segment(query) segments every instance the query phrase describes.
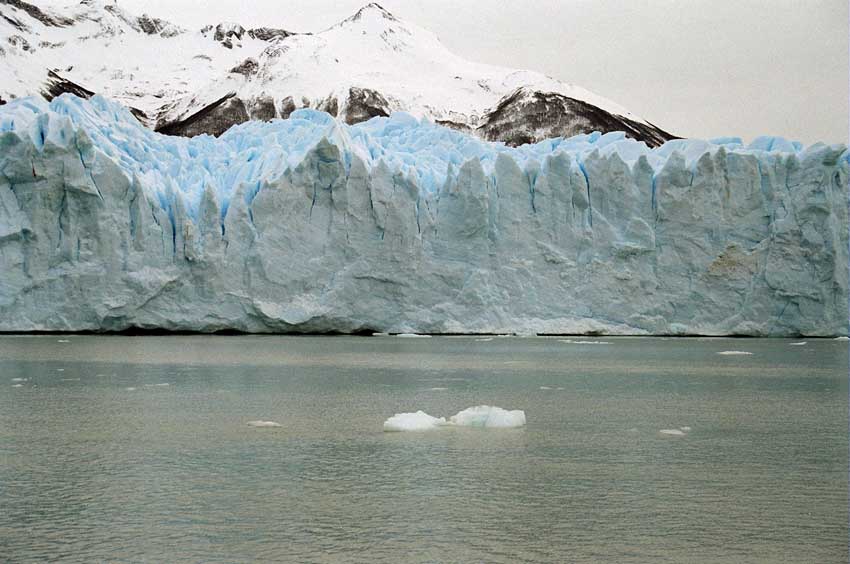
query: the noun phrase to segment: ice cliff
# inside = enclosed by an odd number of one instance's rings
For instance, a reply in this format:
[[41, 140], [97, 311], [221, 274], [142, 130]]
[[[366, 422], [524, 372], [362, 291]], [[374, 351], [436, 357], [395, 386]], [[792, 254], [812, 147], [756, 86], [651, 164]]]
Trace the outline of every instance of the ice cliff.
[[848, 155], [844, 146], [803, 146], [777, 138], [760, 138], [745, 147], [738, 139], [672, 141], [654, 149], [616, 133], [583, 135], [512, 148], [400, 114], [349, 126], [321, 112], [299, 109], [286, 120], [244, 123], [219, 137], [172, 138], [144, 129], [124, 107], [97, 96], [87, 101], [66, 94], [49, 103], [32, 98], [13, 101], [0, 107], [0, 331], [109, 331], [133, 328], [206, 331], [231, 329], [251, 332], [596, 333], [644, 334], [847, 335], [848, 318]]

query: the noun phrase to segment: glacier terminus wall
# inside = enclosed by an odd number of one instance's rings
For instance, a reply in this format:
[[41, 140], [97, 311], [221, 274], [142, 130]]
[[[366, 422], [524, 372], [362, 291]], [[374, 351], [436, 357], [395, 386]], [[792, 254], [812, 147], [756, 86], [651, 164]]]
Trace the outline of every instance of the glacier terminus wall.
[[738, 140], [672, 141], [654, 150], [618, 134], [576, 136], [513, 148], [484, 141], [402, 114], [349, 126], [314, 110], [298, 110], [289, 119], [241, 124], [217, 138], [171, 138], [145, 129], [120, 105], [99, 97], [87, 101], [66, 94], [50, 103], [25, 98], [0, 106], [0, 331], [117, 331], [129, 329], [271, 332], [566, 333], [705, 335], [831, 336], [848, 334], [848, 154], [845, 147], [819, 144], [807, 148], [778, 138], [760, 138], [746, 146]]

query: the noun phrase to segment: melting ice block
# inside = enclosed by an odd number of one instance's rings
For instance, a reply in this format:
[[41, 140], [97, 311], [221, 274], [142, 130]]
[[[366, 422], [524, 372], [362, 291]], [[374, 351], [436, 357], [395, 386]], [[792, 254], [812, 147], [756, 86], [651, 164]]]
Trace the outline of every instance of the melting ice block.
[[507, 428], [520, 427], [526, 425], [526, 417], [524, 411], [520, 410], [513, 410], [509, 411], [498, 407], [493, 407], [485, 405], [480, 405], [463, 410], [450, 418], [448, 424], [458, 426], [500, 428]]
[[445, 426], [466, 427], [509, 428], [520, 427], [526, 424], [525, 412], [521, 410], [510, 411], [497, 407], [481, 405], [468, 408], [450, 417], [448, 421], [442, 417], [434, 417], [420, 410], [414, 413], [403, 413], [394, 415], [384, 422], [384, 431], [421, 431], [430, 430]]
[[433, 429], [438, 426], [447, 424], [445, 418], [439, 418], [431, 416], [421, 410], [414, 413], [402, 413], [394, 415], [385, 421], [383, 427], [385, 431], [423, 431]]
[[279, 428], [283, 426], [280, 423], [273, 421], [255, 420], [247, 422], [247, 426], [262, 428]]

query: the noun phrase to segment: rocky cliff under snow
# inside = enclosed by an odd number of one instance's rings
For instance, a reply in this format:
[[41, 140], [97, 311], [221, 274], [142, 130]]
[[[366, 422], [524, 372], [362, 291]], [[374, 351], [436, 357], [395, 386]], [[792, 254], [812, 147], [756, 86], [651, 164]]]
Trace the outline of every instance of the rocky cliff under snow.
[[219, 137], [171, 138], [143, 128], [125, 107], [97, 96], [88, 101], [66, 94], [49, 103], [30, 97], [0, 107], [0, 331], [114, 331], [132, 328], [174, 330], [276, 332], [567, 333], [753, 335], [847, 335], [848, 314], [848, 159], [845, 147], [819, 144], [807, 148], [776, 138], [761, 138], [746, 147], [737, 139], [673, 141], [653, 150], [620, 134], [591, 134], [515, 147], [485, 141], [402, 113], [350, 126], [321, 111], [297, 110], [286, 120], [245, 123]]

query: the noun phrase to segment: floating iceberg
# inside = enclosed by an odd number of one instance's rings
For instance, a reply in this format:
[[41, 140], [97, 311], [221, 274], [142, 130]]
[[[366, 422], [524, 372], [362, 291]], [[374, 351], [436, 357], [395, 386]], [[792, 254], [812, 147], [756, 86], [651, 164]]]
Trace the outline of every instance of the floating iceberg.
[[403, 413], [397, 414], [391, 417], [384, 422], [383, 427], [384, 431], [394, 432], [397, 431], [421, 431], [434, 429], [438, 426], [447, 424], [445, 418], [438, 418], [431, 416], [421, 410], [414, 413]]
[[280, 423], [273, 421], [257, 420], [253, 420], [246, 423], [248, 426], [260, 428], [279, 428], [283, 426]]
[[394, 415], [384, 422], [384, 431], [424, 431], [446, 426], [466, 427], [507, 428], [521, 427], [527, 423], [524, 411], [520, 410], [509, 411], [501, 408], [482, 405], [468, 408], [450, 417], [448, 421], [442, 417], [434, 417], [420, 410], [414, 413], [403, 413]]
[[526, 417], [524, 411], [520, 410], [513, 410], [509, 411], [501, 408], [482, 405], [463, 410], [450, 418], [447, 424], [456, 426], [473, 427], [504, 428], [511, 428], [524, 426], [526, 423]]
[[806, 146], [764, 137], [747, 146], [736, 140], [675, 140], [653, 150], [618, 133], [582, 135], [513, 148], [399, 114], [350, 126], [318, 111], [298, 110], [287, 120], [242, 123], [217, 138], [202, 135], [191, 139], [163, 136], [141, 126], [126, 108], [97, 96], [87, 101], [65, 94], [48, 103], [27, 97], [0, 107], [0, 331], [115, 331], [131, 328], [204, 331], [499, 334], [846, 335], [848, 327], [848, 154], [844, 146]]
[[718, 355], [729, 356], [743, 356], [752, 355], [753, 353], [748, 351], [731, 350], [727, 351], [716, 352]]
[[663, 435], [674, 436], [685, 436], [686, 432], [680, 429], [663, 429], [658, 432]]

